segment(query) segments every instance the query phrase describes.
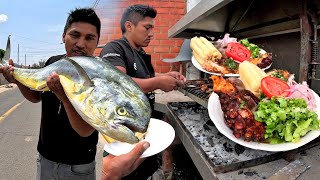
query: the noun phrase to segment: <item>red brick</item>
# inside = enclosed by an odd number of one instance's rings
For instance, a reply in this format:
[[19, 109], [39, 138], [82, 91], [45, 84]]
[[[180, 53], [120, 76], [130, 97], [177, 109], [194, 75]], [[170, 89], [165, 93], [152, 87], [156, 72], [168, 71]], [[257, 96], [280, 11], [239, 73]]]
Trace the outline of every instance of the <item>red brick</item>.
[[162, 2], [161, 7], [166, 8], [166, 7], [170, 8], [174, 8], [175, 7], [175, 3], [171, 2], [167, 3], [163, 3]]
[[[167, 14], [171, 11], [170, 10], [169, 8], [158, 8], [157, 11], [158, 14]], [[158, 16], [160, 15], [156, 15]]]
[[166, 53], [161, 53], [160, 55], [160, 59], [173, 58], [175, 58], [176, 57], [176, 53], [168, 53], [170, 54]]
[[152, 7], [154, 7], [157, 11], [158, 13], [158, 9], [161, 9], [159, 7], [163, 6], [159, 4], [161, 3], [159, 2], [148, 2], [147, 4]]
[[94, 55], [95, 56], [99, 56], [99, 55], [102, 50], [102, 48], [97, 48], [96, 50], [95, 48]]
[[164, 62], [161, 60], [163, 59], [156, 61], [156, 65], [159, 66], [170, 66], [170, 63]]
[[170, 71], [170, 66], [161, 66], [161, 73], [165, 73]]
[[153, 28], [153, 32], [155, 33], [159, 33], [160, 31], [160, 27], [156, 26]]
[[155, 34], [155, 39], [160, 39], [158, 40], [164, 39], [168, 39], [168, 34], [166, 33], [157, 33], [159, 34]]
[[155, 45], [156, 46], [160, 44], [159, 41], [160, 40], [151, 40], [149, 44], [150, 45]]
[[168, 53], [170, 49], [169, 48], [168, 46], [156, 46], [154, 49], [155, 52], [158, 53], [156, 52], [161, 52]]
[[175, 20], [176, 22], [180, 20], [183, 16], [184, 15], [176, 15], [175, 18], [174, 22]]
[[122, 34], [109, 34], [109, 39], [111, 40], [118, 39], [122, 37]]
[[122, 32], [120, 26], [118, 27], [114, 27], [115, 30], [114, 30], [116, 34], [122, 34]]
[[168, 32], [170, 28], [169, 26], [165, 27], [160, 27], [160, 32], [164, 33], [168, 33]]
[[154, 46], [149, 46], [144, 48], [143, 48], [146, 52], [147, 53], [149, 54], [154, 53]]
[[160, 58], [160, 54], [158, 53], [154, 53], [150, 54], [152, 58], [152, 60], [159, 60]]
[[155, 26], [160, 27], [168, 27], [169, 25], [169, 21], [167, 20], [162, 19], [162, 20], [157, 22], [155, 25]]
[[170, 47], [170, 49], [171, 51], [169, 52], [174, 53], [178, 53], [180, 51], [180, 47]]
[[173, 46], [175, 44], [175, 40], [160, 40], [160, 45], [168, 45]]
[[160, 73], [161, 71], [161, 67], [159, 67], [155, 65], [153, 65], [154, 67], [155, 72]]
[[184, 15], [185, 13], [185, 9], [179, 9], [175, 8], [177, 9], [171, 9], [171, 13], [177, 15]]
[[183, 43], [183, 39], [181, 40], [176, 39], [175, 41], [175, 45], [178, 47], [181, 47]]
[[186, 8], [186, 3], [184, 2], [176, 2], [175, 5], [176, 8], [182, 9]]
[[[171, 20], [175, 19], [175, 15], [173, 14], [161, 14], [160, 19], [162, 21], [171, 21]], [[171, 9], [172, 12], [174, 9]]]

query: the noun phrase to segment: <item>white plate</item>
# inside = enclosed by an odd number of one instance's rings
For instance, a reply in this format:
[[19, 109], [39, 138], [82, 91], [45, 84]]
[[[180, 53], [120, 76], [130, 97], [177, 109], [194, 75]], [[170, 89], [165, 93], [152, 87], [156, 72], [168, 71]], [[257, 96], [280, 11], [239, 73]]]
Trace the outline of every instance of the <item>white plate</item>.
[[[221, 73], [210, 72], [203, 69], [202, 67], [194, 57], [192, 55], [191, 61], [194, 66], [199, 70], [206, 73], [218, 76], [221, 76]], [[224, 77], [238, 77], [241, 75], [237, 74], [224, 74]], [[266, 70], [270, 68], [272, 64], [272, 62], [270, 65], [265, 68], [261, 69], [263, 70]]]
[[[203, 72], [214, 75], [219, 76], [221, 76], [221, 73], [216, 73], [207, 71], [202, 68], [202, 67], [194, 57], [192, 56], [191, 60], [193, 65], [198, 69]], [[239, 74], [224, 74], [225, 77], [239, 77]]]
[[[307, 133], [304, 137], [301, 137], [300, 141], [295, 143], [291, 142], [284, 143], [280, 144], [271, 144], [255, 142], [247, 142], [240, 138], [239, 139], [237, 138], [233, 135], [233, 131], [225, 124], [224, 118], [219, 99], [218, 95], [214, 93], [212, 93], [209, 99], [208, 104], [208, 112], [211, 119], [215, 125], [218, 130], [224, 135], [231, 140], [241, 145], [252, 149], [268, 151], [286, 151], [298, 148], [299, 147], [304, 145], [318, 137], [319, 137], [320, 133], [320, 131], [319, 130], [315, 130]], [[316, 104], [319, 105], [320, 103], [320, 99], [318, 95], [314, 92], [313, 93], [313, 94], [316, 100]], [[317, 109], [318, 119], [320, 116], [320, 108], [318, 105]]]
[[[172, 126], [164, 121], [152, 118], [151, 117], [149, 124], [145, 137], [143, 141], [147, 141], [150, 143], [150, 147], [143, 153], [141, 157], [148, 157], [156, 154], [162, 151], [168, 147], [172, 142], [173, 141], [175, 136], [175, 132]], [[134, 148], [136, 144], [131, 144], [123, 142], [115, 141], [117, 142], [108, 143], [104, 146], [104, 150], [111, 154], [116, 156], [128, 153], [129, 152]]]

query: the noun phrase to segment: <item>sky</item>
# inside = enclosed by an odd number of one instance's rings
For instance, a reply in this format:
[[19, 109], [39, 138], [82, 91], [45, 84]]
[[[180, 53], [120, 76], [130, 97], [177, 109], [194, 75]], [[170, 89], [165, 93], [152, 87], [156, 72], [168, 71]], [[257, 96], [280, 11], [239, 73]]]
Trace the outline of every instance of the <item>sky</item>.
[[62, 43], [62, 35], [64, 26], [69, 12], [75, 8], [84, 7], [92, 7], [96, 1], [94, 0], [0, 0], [0, 49], [6, 49], [6, 44], [8, 36], [11, 35], [11, 58], [16, 64], [18, 61], [18, 44], [19, 46], [19, 64], [31, 65], [37, 63], [41, 60], [46, 60], [52, 56], [65, 53], [64, 46]]

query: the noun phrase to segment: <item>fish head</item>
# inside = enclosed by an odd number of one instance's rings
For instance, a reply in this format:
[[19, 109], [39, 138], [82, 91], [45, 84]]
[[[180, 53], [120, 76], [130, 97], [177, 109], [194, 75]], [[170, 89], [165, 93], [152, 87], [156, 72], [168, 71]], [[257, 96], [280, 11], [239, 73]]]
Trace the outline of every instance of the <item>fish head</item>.
[[137, 143], [139, 140], [134, 133], [138, 132], [143, 133], [147, 130], [151, 115], [151, 108], [148, 100], [144, 93], [140, 90], [138, 90], [134, 87], [131, 89], [126, 88], [116, 82], [112, 82], [102, 79], [93, 79], [93, 87], [84, 86], [83, 84], [79, 84], [63, 76], [60, 76], [60, 81], [70, 101], [76, 110], [85, 121], [101, 133], [106, 135], [117, 141], [132, 143]]
[[[115, 84], [110, 84], [100, 83], [95, 82], [95, 88], [91, 94], [90, 98], [87, 105], [92, 107], [97, 110], [97, 117], [95, 122], [92, 122], [99, 126], [101, 132], [116, 140], [124, 142], [135, 143], [139, 141], [139, 140], [135, 135], [136, 132], [144, 133], [147, 130], [151, 115], [151, 110], [149, 102], [147, 98], [144, 93], [136, 92], [132, 89], [127, 89], [122, 86]], [[84, 108], [88, 109], [89, 107]]]

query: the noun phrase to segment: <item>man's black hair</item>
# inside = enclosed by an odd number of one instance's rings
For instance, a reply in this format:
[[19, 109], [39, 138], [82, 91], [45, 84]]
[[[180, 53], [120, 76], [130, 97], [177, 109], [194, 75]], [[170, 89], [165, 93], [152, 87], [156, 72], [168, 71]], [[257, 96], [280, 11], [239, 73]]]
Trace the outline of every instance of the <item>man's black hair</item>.
[[121, 19], [121, 28], [123, 35], [126, 31], [125, 26], [125, 22], [128, 21], [132, 22], [135, 25], [137, 25], [139, 21], [143, 20], [146, 16], [147, 17], [155, 18], [157, 14], [157, 11], [152, 7], [148, 5], [138, 4], [130, 6], [124, 11], [124, 12]]
[[99, 18], [95, 12], [94, 9], [90, 8], [76, 8], [76, 9], [70, 12], [65, 25], [64, 30], [64, 34], [69, 29], [72, 23], [79, 22], [83, 22], [88, 23], [96, 27], [98, 36], [98, 41], [100, 37], [101, 25], [101, 23]]

